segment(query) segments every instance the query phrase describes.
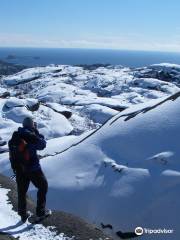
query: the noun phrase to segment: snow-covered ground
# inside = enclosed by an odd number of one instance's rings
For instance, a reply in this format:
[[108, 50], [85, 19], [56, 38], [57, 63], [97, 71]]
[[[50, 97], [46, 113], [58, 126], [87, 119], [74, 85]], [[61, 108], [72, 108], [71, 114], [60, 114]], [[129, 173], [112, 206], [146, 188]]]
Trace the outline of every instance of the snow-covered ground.
[[16, 212], [14, 211], [12, 206], [9, 202], [8, 196], [7, 195], [9, 190], [4, 188], [0, 187], [0, 232], [5, 232], [11, 235], [20, 240], [41, 240], [39, 239], [48, 240], [70, 240], [70, 238], [65, 237], [64, 234], [57, 235], [55, 231], [52, 231], [53, 227], [54, 226], [45, 228], [42, 224], [38, 224], [34, 225], [30, 223], [27, 220], [27, 222], [23, 224], [20, 219], [20, 218]]
[[[35, 115], [40, 126], [44, 125], [44, 133], [48, 134], [51, 139], [55, 133], [56, 137], [69, 134], [72, 130], [74, 134], [79, 134], [87, 130], [94, 129], [98, 127], [111, 117], [130, 106], [136, 104], [146, 102], [152, 99], [157, 99], [179, 91], [179, 81], [180, 71], [178, 65], [160, 64], [138, 69], [125, 68], [121, 66], [115, 66], [101, 67], [90, 70], [86, 67], [68, 66], [64, 65], [41, 67], [26, 69], [19, 73], [10, 76], [2, 77], [1, 82], [1, 88], [10, 91], [12, 98], [8, 100], [9, 102], [5, 103], [4, 114], [6, 118], [11, 119], [16, 122], [20, 122], [25, 115]], [[45, 104], [40, 106], [40, 109], [35, 113], [30, 112], [27, 106], [35, 104], [38, 100]], [[73, 113], [68, 123], [57, 113], [65, 111]], [[54, 127], [58, 125], [54, 119], [62, 123], [63, 128]], [[29, 98], [29, 101], [23, 100]]]
[[[179, 120], [180, 116], [180, 99], [179, 94], [180, 66], [172, 64], [158, 64], [137, 69], [124, 68], [119, 66], [100, 67], [91, 71], [87, 67], [63, 66], [55, 66], [27, 69], [17, 74], [1, 78], [1, 87], [12, 93], [9, 99], [0, 99], [0, 134], [3, 140], [8, 140], [13, 130], [17, 128], [24, 116], [33, 116], [38, 123], [39, 130], [45, 135], [48, 141], [47, 149], [40, 153], [42, 166], [48, 178], [49, 184], [48, 207], [64, 210], [80, 216], [99, 226], [101, 223], [113, 225], [113, 233], [120, 230], [124, 232], [132, 232], [138, 226], [151, 229], [169, 229], [175, 231], [171, 234], [145, 234], [143, 238], [177, 240], [180, 236], [180, 231], [178, 225], [180, 221], [180, 204], [179, 200], [180, 188], [180, 165], [179, 160], [180, 152], [179, 148], [180, 130]], [[10, 166], [8, 160], [8, 152], [3, 152], [0, 156], [0, 168], [2, 173], [10, 175]], [[174, 94], [174, 99], [167, 99]], [[1, 148], [6, 150], [6, 145]]]

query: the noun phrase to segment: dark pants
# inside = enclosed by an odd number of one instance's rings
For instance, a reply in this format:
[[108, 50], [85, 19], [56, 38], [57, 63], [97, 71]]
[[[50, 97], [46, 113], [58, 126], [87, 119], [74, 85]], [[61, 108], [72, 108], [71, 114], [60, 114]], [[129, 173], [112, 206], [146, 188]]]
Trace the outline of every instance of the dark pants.
[[17, 186], [18, 192], [18, 214], [22, 216], [22, 215], [26, 214], [26, 193], [27, 193], [30, 182], [32, 182], [34, 186], [38, 189], [37, 196], [37, 201], [36, 214], [39, 216], [43, 215], [45, 211], [46, 200], [46, 196], [48, 188], [48, 183], [45, 176], [42, 171], [41, 168], [40, 170], [29, 172], [24, 173], [20, 172], [17, 172], [16, 177]]

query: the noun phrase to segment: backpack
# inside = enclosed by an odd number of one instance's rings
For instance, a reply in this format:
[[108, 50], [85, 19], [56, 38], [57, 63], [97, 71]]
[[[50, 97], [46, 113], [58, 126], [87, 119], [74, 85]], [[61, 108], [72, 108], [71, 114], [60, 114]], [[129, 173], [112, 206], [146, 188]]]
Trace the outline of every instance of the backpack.
[[24, 172], [30, 163], [30, 156], [27, 144], [27, 142], [23, 139], [18, 131], [15, 131], [12, 136], [12, 137], [8, 143], [9, 149], [9, 157], [11, 164], [11, 166], [14, 172], [15, 172], [19, 170]]

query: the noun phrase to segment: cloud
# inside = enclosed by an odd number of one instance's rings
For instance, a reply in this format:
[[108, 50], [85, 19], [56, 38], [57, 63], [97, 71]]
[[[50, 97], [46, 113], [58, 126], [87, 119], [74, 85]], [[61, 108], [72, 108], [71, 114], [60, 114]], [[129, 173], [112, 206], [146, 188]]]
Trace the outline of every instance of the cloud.
[[13, 46], [14, 47], [38, 47], [61, 48], [86, 48], [119, 49], [139, 50], [160, 51], [171, 51], [180, 52], [180, 36], [176, 35], [172, 36], [171, 40], [163, 38], [152, 39], [145, 36], [141, 34], [129, 34], [118, 36], [112, 36], [108, 35], [104, 36], [87, 36], [83, 38], [75, 39], [69, 39], [55, 38], [51, 37], [45, 38], [37, 36], [33, 36], [26, 34], [13, 34], [15, 33], [9, 34], [5, 33], [0, 35], [0, 46], [5, 47]]

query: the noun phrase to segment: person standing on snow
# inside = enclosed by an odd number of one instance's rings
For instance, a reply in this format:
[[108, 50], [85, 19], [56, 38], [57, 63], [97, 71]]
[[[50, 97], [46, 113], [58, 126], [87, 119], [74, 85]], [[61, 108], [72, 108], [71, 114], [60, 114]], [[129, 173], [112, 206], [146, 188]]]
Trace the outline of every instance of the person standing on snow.
[[23, 121], [23, 127], [19, 127], [18, 130], [14, 132], [11, 139], [8, 144], [9, 146], [10, 159], [11, 165], [13, 170], [16, 175], [17, 188], [18, 192], [18, 213], [21, 217], [21, 221], [25, 222], [29, 216], [27, 213], [26, 204], [26, 194], [28, 190], [30, 182], [32, 182], [34, 186], [38, 189], [37, 196], [37, 203], [36, 212], [37, 220], [47, 216], [51, 214], [51, 211], [45, 208], [46, 204], [46, 196], [48, 189], [48, 183], [46, 178], [41, 168], [39, 160], [37, 153], [37, 150], [43, 150], [46, 146], [46, 142], [43, 135], [40, 134], [35, 123], [32, 118], [26, 117]]

